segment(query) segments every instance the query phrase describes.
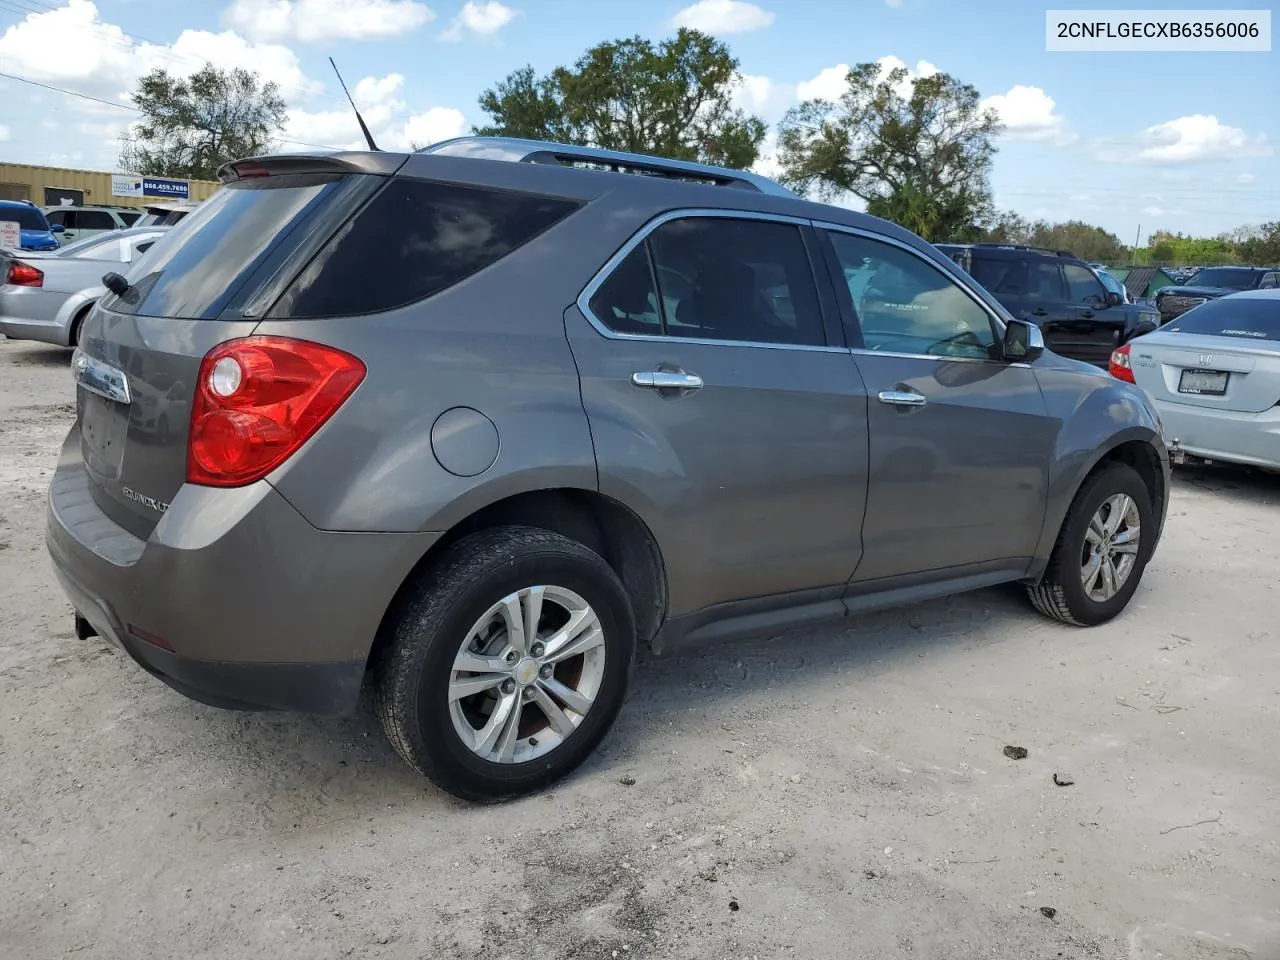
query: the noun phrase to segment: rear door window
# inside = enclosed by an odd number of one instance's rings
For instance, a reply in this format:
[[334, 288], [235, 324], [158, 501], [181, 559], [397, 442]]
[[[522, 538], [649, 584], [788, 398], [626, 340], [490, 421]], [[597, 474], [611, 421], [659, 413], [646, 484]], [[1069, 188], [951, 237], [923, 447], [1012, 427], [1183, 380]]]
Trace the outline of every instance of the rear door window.
[[76, 229], [101, 231], [112, 230], [116, 228], [116, 220], [106, 211], [84, 210], [76, 212]]
[[424, 299], [458, 283], [503, 258], [579, 208], [578, 201], [424, 180], [394, 179], [350, 221], [345, 224], [297, 278], [269, 314], [274, 318], [309, 318], [358, 315], [388, 310]]
[[1028, 272], [1026, 258], [993, 258], [982, 256], [972, 257], [973, 269], [972, 274], [977, 281], [993, 295], [1007, 297], [1020, 297], [1026, 295]]

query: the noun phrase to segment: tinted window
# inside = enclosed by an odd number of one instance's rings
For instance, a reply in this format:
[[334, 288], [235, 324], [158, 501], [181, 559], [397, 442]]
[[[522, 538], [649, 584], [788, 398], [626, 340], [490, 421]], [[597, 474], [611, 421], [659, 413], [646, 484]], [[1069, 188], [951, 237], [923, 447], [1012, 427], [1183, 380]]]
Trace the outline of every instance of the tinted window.
[[195, 319], [215, 318], [278, 240], [286, 243], [297, 226], [314, 215], [338, 189], [357, 188], [365, 178], [306, 175], [270, 177], [232, 183], [219, 190], [192, 215], [167, 232], [167, 243], [144, 263], [146, 273], [128, 276], [134, 287], [124, 298], [112, 296], [104, 303], [108, 309], [143, 315]]
[[127, 226], [135, 226], [141, 215], [140, 213], [122, 212], [119, 215]]
[[1259, 289], [1272, 289], [1280, 287], [1280, 273], [1272, 272], [1264, 275], [1259, 284]]
[[670, 221], [657, 228], [647, 239], [661, 296], [663, 329], [667, 335], [708, 339], [804, 345], [825, 345], [825, 336], [815, 280], [801, 233], [794, 225], [768, 221], [710, 217], [691, 217]]
[[589, 303], [590, 310], [598, 320], [617, 332], [635, 334], [662, 334], [662, 321], [658, 306], [658, 298], [646, 245], [642, 244], [635, 248], [609, 276], [592, 297]]
[[98, 230], [113, 230], [116, 226], [116, 222], [110, 214], [104, 211], [83, 210], [76, 213], [76, 225], [77, 229]]
[[1089, 303], [1105, 300], [1105, 289], [1095, 274], [1087, 268], [1078, 264], [1064, 263], [1062, 268], [1069, 287], [1069, 300], [1073, 303]]
[[1207, 268], [1198, 271], [1187, 281], [1188, 285], [1214, 287], [1222, 287], [1237, 290], [1252, 289], [1257, 283], [1259, 279], [1259, 273], [1253, 270], [1238, 268]]
[[392, 309], [434, 295], [491, 265], [567, 216], [579, 206], [575, 201], [449, 184], [406, 179], [391, 181], [359, 214], [347, 222], [294, 282], [270, 314], [275, 317], [300, 318], [364, 314]]
[[940, 269], [900, 247], [856, 235], [831, 232], [830, 238], [842, 268], [870, 274], [859, 291], [849, 286], [865, 349], [918, 354], [988, 358], [995, 339], [988, 313]]
[[972, 261], [973, 270], [972, 274], [977, 281], [990, 292], [998, 296], [1023, 296], [1027, 295], [1028, 265], [1026, 259], [974, 257]]
[[[52, 211], [46, 214], [46, 220], [50, 225], [57, 224], [61, 224], [65, 226], [67, 217], [69, 216], [69, 212], [65, 211]], [[4, 211], [0, 210], [0, 219], [4, 219], [3, 215]]]
[[1063, 282], [1061, 269], [1056, 262], [1041, 258], [1036, 258], [1028, 261], [1028, 277], [1027, 296], [1035, 300], [1051, 302], [1060, 302], [1066, 300], [1066, 290]]
[[1280, 298], [1227, 298], [1211, 300], [1193, 308], [1160, 329], [1164, 331], [1268, 341], [1280, 341]]
[[1120, 296], [1123, 300], [1125, 296], [1125, 289], [1122, 283], [1114, 276], [1102, 270], [1098, 275], [1099, 279], [1107, 291], [1115, 293]]
[[17, 222], [21, 230], [31, 230], [44, 231], [48, 229], [47, 222], [43, 214], [36, 208], [24, 205], [20, 205], [0, 207], [0, 221]]

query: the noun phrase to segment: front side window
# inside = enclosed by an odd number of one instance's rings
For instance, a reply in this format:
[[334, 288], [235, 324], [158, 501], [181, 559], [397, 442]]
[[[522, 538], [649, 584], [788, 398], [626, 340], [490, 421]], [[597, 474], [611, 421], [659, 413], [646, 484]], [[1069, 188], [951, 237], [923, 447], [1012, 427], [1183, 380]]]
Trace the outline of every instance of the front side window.
[[866, 350], [990, 359], [996, 340], [988, 312], [941, 270], [905, 249], [858, 235], [833, 232], [828, 234], [845, 273], [854, 268], [871, 273], [858, 293], [850, 283], [850, 292]]
[[662, 224], [625, 258], [592, 297], [589, 305], [594, 317], [617, 332], [728, 341], [813, 346], [825, 346], [826, 340], [816, 284], [800, 228], [787, 223], [729, 217], [685, 217]]
[[1264, 275], [1259, 284], [1259, 289], [1274, 289], [1280, 286], [1280, 273], [1275, 272], [1271, 272]]
[[1063, 272], [1069, 286], [1069, 298], [1071, 303], [1095, 305], [1105, 302], [1105, 289], [1099, 279], [1091, 270], [1078, 264], [1066, 263], [1063, 267]]

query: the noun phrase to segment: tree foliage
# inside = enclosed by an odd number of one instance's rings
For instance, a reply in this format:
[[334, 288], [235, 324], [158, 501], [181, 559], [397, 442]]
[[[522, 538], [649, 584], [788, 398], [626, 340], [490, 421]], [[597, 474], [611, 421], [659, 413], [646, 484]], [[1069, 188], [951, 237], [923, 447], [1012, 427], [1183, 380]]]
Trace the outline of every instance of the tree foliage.
[[869, 211], [884, 214], [931, 241], [952, 237], [988, 220], [991, 215], [989, 176], [1000, 124], [994, 112], [981, 109], [978, 90], [943, 73], [911, 78], [903, 66], [885, 72], [878, 63], [860, 63], [848, 71], [845, 90], [837, 101], [809, 100], [789, 110], [779, 128], [779, 160], [785, 181], [800, 192], [829, 200], [849, 192], [867, 202]]
[[746, 168], [755, 162], [766, 133], [764, 121], [734, 106], [733, 99], [741, 80], [738, 63], [725, 44], [695, 30], [681, 28], [675, 36], [656, 45], [640, 36], [603, 43], [588, 50], [571, 68], [559, 67], [541, 78], [527, 65], [481, 95], [479, 103], [491, 122], [474, 130], [477, 134], [525, 137]]
[[212, 180], [218, 167], [228, 161], [264, 153], [283, 126], [287, 108], [275, 82], [260, 83], [258, 75], [241, 68], [223, 70], [209, 63], [187, 79], [176, 78], [160, 67], [140, 79], [132, 98], [143, 117], [132, 128], [133, 139], [124, 144], [119, 161], [123, 169], [139, 175]]

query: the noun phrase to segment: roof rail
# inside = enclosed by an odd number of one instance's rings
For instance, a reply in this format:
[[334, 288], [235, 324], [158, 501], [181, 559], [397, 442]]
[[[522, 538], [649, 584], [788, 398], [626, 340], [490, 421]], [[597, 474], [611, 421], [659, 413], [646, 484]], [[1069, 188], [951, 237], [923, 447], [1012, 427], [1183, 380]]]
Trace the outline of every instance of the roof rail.
[[796, 197], [795, 193], [773, 180], [747, 171], [647, 155], [543, 141], [504, 137], [466, 136], [443, 141], [421, 149], [418, 153], [602, 169], [616, 172], [704, 183], [751, 190], [777, 196]]
[[968, 246], [986, 248], [1020, 250], [1076, 259], [1080, 259], [1072, 251], [1064, 250], [1057, 250], [1030, 245], [1006, 243], [986, 242], [968, 244]]

